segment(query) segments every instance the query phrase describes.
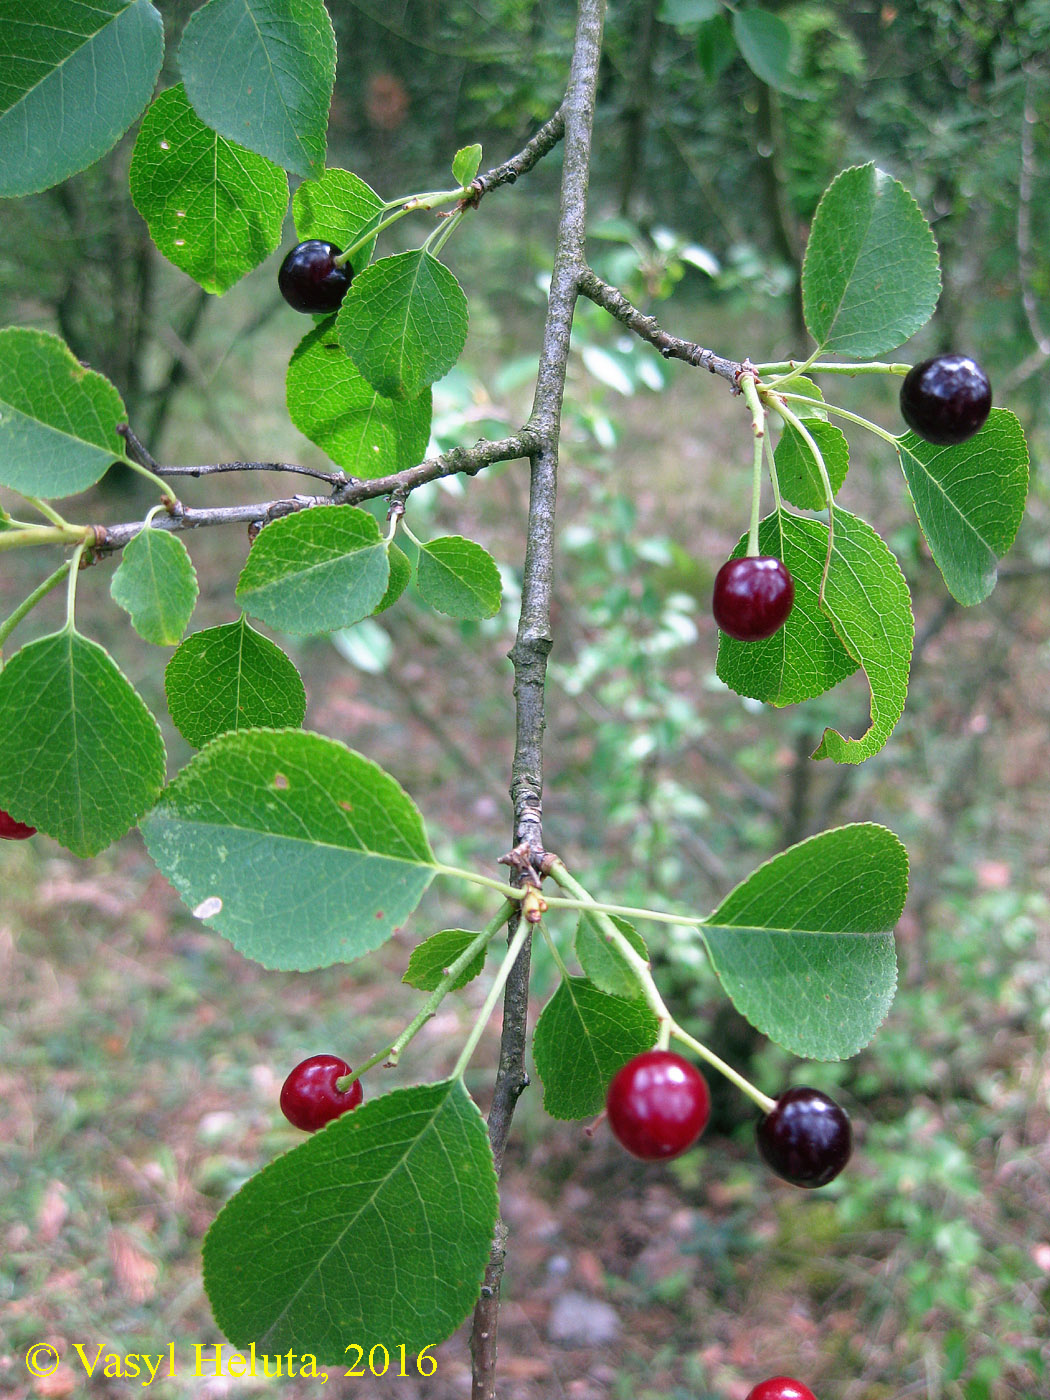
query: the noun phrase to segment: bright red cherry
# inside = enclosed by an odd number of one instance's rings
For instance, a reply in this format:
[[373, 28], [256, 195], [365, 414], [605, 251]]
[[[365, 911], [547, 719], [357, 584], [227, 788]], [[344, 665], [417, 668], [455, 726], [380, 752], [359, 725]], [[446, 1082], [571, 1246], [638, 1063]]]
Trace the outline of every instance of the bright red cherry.
[[797, 1186], [815, 1188], [827, 1184], [844, 1168], [852, 1152], [852, 1131], [848, 1115], [834, 1100], [816, 1089], [799, 1086], [787, 1090], [777, 1098], [774, 1108], [757, 1124], [756, 1135], [759, 1152], [767, 1163], [779, 1176]]
[[319, 1054], [302, 1061], [289, 1074], [282, 1088], [280, 1099], [280, 1107], [286, 1118], [295, 1126], [307, 1132], [316, 1131], [344, 1113], [357, 1107], [363, 1100], [363, 1090], [360, 1080], [355, 1080], [346, 1092], [339, 1092], [335, 1081], [351, 1072], [350, 1066], [340, 1058], [327, 1054]]
[[755, 641], [771, 637], [786, 621], [794, 601], [794, 583], [790, 573], [781, 560], [764, 556], [744, 556], [728, 560], [723, 564], [715, 578], [712, 608], [717, 625], [732, 638], [741, 641]]
[[341, 251], [337, 246], [322, 240], [312, 239], [301, 242], [285, 256], [278, 273], [279, 290], [292, 309], [305, 313], [329, 313], [338, 309], [352, 281], [353, 273], [349, 263], [339, 266], [334, 261]]
[[761, 1382], [750, 1391], [745, 1400], [817, 1400], [811, 1389], [791, 1378], [781, 1376], [770, 1378]]
[[636, 1056], [621, 1068], [611, 1081], [607, 1094], [606, 1111], [613, 1134], [629, 1153], [646, 1160], [666, 1160], [679, 1156], [694, 1144], [706, 1126], [710, 1115], [710, 1096], [707, 1084], [693, 1064], [672, 1052], [655, 1049]]
[[5, 810], [0, 809], [0, 838], [10, 840], [23, 840], [35, 835], [37, 828], [17, 821]]
[[900, 393], [901, 413], [909, 427], [926, 441], [936, 445], [955, 445], [966, 441], [977, 433], [987, 420], [992, 404], [992, 391], [987, 375], [972, 358], [958, 354], [945, 354], [925, 360], [910, 369], [903, 381]]

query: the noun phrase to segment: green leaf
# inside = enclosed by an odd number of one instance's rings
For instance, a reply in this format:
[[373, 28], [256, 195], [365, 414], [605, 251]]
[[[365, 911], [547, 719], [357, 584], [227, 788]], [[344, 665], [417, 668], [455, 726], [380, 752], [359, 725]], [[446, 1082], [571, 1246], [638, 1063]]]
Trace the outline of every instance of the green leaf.
[[209, 292], [221, 295], [274, 251], [280, 242], [288, 195], [287, 176], [277, 165], [218, 135], [202, 123], [190, 105], [181, 84], [160, 95], [147, 112], [136, 140], [129, 175], [132, 200], [149, 227], [150, 235], [164, 256]]
[[477, 1302], [498, 1213], [497, 1182], [485, 1123], [460, 1080], [394, 1090], [342, 1116], [251, 1178], [221, 1211], [206, 1237], [203, 1254], [205, 1286], [219, 1327], [236, 1346], [274, 1355], [289, 1350], [314, 1354], [322, 1364], [348, 1364], [347, 1341], [359, 1337], [366, 1348], [382, 1340], [396, 1359], [399, 1344], [411, 1353], [449, 1337]]
[[279, 647], [253, 629], [243, 615], [238, 621], [195, 632], [181, 645], [169, 661], [165, 673], [165, 687], [171, 718], [187, 742], [198, 748], [224, 732], [261, 727], [298, 727], [304, 720], [306, 705], [305, 687], [295, 665]]
[[791, 68], [792, 52], [791, 33], [786, 23], [775, 14], [758, 8], [742, 8], [733, 10], [732, 18], [733, 33], [742, 56], [755, 75], [764, 83], [776, 89], [793, 92]]
[[[804, 376], [798, 375], [777, 384], [775, 392], [782, 395], [799, 394], [815, 400], [820, 404], [824, 404], [824, 395], [816, 383]], [[789, 405], [793, 412], [801, 418], [814, 418], [826, 420], [828, 416], [826, 410], [813, 404], [793, 402]]]
[[537, 1070], [544, 1085], [544, 1108], [554, 1118], [576, 1119], [594, 1115], [603, 1108], [609, 1082], [621, 1065], [654, 1045], [659, 1031], [656, 1017], [645, 1003], [605, 994], [585, 978], [564, 979], [538, 1019], [534, 1036], [533, 1052]]
[[[821, 522], [776, 511], [760, 523], [759, 542], [761, 553], [782, 559], [795, 583], [795, 601], [785, 625], [770, 638], [755, 642], [740, 642], [720, 632], [716, 671], [721, 680], [739, 694], [780, 706], [802, 702], [825, 692], [856, 671], [858, 662], [846, 651], [831, 622], [819, 608], [819, 589], [827, 551], [827, 527]], [[746, 553], [747, 539], [744, 535], [733, 552], [734, 559]]]
[[720, 12], [719, 0], [661, 0], [658, 17], [661, 22], [677, 27], [688, 27], [708, 21]]
[[823, 351], [859, 357], [876, 356], [902, 343], [923, 326], [933, 313], [940, 290], [939, 261], [934, 237], [914, 198], [900, 183], [871, 164], [843, 171], [826, 190], [815, 213], [807, 245], [802, 277], [805, 324]]
[[0, 0], [0, 197], [20, 196], [49, 188], [101, 158], [116, 143], [149, 101], [161, 66], [164, 42], [162, 17], [148, 0], [92, 0], [89, 4], [67, 0]]
[[277, 519], [265, 527], [255, 540], [237, 584], [236, 597], [246, 610], [279, 630], [296, 634], [314, 634], [346, 627], [373, 612], [386, 594], [389, 572], [387, 549], [374, 516], [354, 506], [318, 506]]
[[[445, 971], [468, 947], [479, 936], [478, 931], [451, 929], [434, 934], [413, 949], [402, 981], [422, 991], [433, 991], [445, 981]], [[480, 974], [484, 967], [486, 949], [481, 949], [449, 986], [450, 991], [459, 990]]]
[[765, 864], [734, 889], [701, 927], [713, 964], [736, 1008], [760, 1031], [796, 1055], [822, 1059], [846, 1059], [866, 1045], [889, 1010], [896, 986], [896, 963], [892, 930], [902, 912], [907, 891], [907, 854], [893, 833], [875, 824], [858, 824], [828, 831], [790, 848]]
[[738, 49], [729, 20], [721, 11], [700, 26], [697, 36], [697, 55], [703, 74], [709, 83], [715, 82], [729, 66], [736, 56]]
[[165, 751], [158, 724], [139, 696], [103, 648], [68, 628], [22, 647], [0, 671], [0, 806], [53, 837], [78, 856], [92, 856], [124, 834], [152, 804], [164, 783]]
[[110, 592], [114, 601], [129, 614], [134, 628], [144, 640], [159, 645], [174, 645], [179, 642], [193, 612], [199, 591], [195, 570], [183, 541], [167, 530], [148, 527], [141, 530], [124, 549], [122, 560], [112, 577]]
[[141, 826], [151, 856], [191, 909], [230, 940], [239, 951], [268, 967], [303, 970], [350, 960], [381, 945], [413, 910], [433, 877], [433, 858], [418, 809], [393, 778], [374, 764], [335, 741], [310, 732], [253, 730], [224, 734], [209, 744], [178, 774]]
[[384, 396], [399, 400], [412, 400], [454, 366], [465, 344], [468, 317], [466, 297], [451, 271], [424, 250], [412, 250], [374, 262], [354, 278], [337, 315], [337, 332], [342, 345], [367, 381]]
[[817, 758], [831, 757], [835, 762], [858, 763], [878, 752], [885, 744], [903, 710], [907, 692], [914, 630], [909, 591], [896, 559], [873, 529], [858, 517], [836, 509], [833, 556], [825, 593], [825, 610], [848, 653], [864, 667], [871, 691], [871, 725], [861, 739], [846, 739], [829, 727], [813, 756]]
[[391, 543], [388, 549], [389, 579], [386, 591], [380, 602], [374, 610], [374, 614], [382, 613], [400, 598], [410, 582], [412, 575], [412, 565], [403, 551], [395, 544]]
[[909, 432], [898, 439], [897, 450], [921, 527], [951, 595], [964, 606], [978, 604], [995, 589], [998, 561], [1011, 547], [1022, 518], [1028, 486], [1028, 450], [1020, 422], [1008, 411], [994, 408], [981, 432], [964, 444], [948, 447], [935, 446]]
[[[792, 425], [786, 423], [774, 453], [777, 475], [782, 495], [798, 509], [818, 511], [827, 508], [826, 492], [814, 458], [808, 444]], [[804, 423], [820, 450], [835, 495], [844, 482], [849, 466], [849, 446], [845, 435], [834, 425], [813, 416]]]
[[329, 318], [308, 333], [293, 353], [287, 370], [286, 393], [288, 411], [294, 425], [341, 467], [352, 474], [369, 479], [402, 471], [424, 460], [429, 439], [432, 413], [432, 393], [428, 387], [417, 398], [401, 402], [382, 396], [360, 373], [336, 339], [334, 318]]
[[453, 159], [452, 166], [453, 177], [460, 187], [468, 187], [478, 173], [482, 157], [482, 146], [478, 143], [458, 149]]
[[59, 498], [83, 491], [98, 481], [115, 460], [124, 457], [124, 444], [115, 427], [128, 419], [120, 394], [106, 378], [83, 367], [59, 337], [25, 327], [0, 329], [0, 485], [44, 498]]
[[[326, 169], [319, 179], [302, 181], [293, 195], [293, 213], [298, 240], [321, 239], [332, 243], [344, 251], [359, 239], [367, 226], [382, 212], [383, 202], [367, 183], [351, 172], [336, 168]], [[355, 273], [369, 264], [375, 244], [374, 236], [351, 257], [350, 264]]]
[[438, 611], [461, 619], [481, 619], [494, 616], [499, 610], [502, 597], [502, 587], [498, 569], [494, 560], [481, 546], [460, 536], [448, 536], [433, 540], [421, 545], [416, 565], [416, 581], [421, 596]]
[[[598, 917], [584, 912], [580, 917], [575, 936], [575, 948], [576, 956], [588, 980], [605, 993], [630, 1000], [637, 1000], [643, 993], [637, 974], [612, 941], [607, 939]], [[614, 925], [625, 937], [635, 951], [648, 961], [649, 956], [645, 942], [630, 923], [616, 916], [610, 916]]]
[[319, 176], [324, 168], [328, 117], [334, 84], [336, 49], [333, 27], [322, 0], [209, 0], [190, 17], [181, 42], [179, 62], [188, 97], [202, 121], [223, 136], [302, 176]]

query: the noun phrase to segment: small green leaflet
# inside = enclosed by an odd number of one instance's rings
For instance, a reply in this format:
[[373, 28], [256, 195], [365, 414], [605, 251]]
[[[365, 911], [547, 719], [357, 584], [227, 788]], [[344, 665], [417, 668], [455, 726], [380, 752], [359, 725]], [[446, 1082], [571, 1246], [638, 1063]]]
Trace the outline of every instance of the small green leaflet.
[[432, 413], [432, 391], [427, 387], [414, 399], [401, 402], [382, 396], [360, 373], [336, 339], [334, 316], [311, 330], [298, 345], [290, 360], [286, 378], [286, 398], [289, 415], [297, 428], [337, 464], [355, 476], [371, 479], [404, 470], [424, 460], [429, 439]]
[[460, 536], [449, 536], [433, 540], [421, 545], [416, 565], [416, 582], [421, 596], [438, 611], [457, 618], [477, 620], [494, 616], [499, 610], [502, 597], [502, 587], [498, 569], [494, 560], [481, 546]]
[[575, 1119], [592, 1116], [603, 1109], [608, 1083], [621, 1065], [654, 1045], [659, 1031], [656, 1017], [645, 1003], [606, 994], [585, 978], [564, 978], [538, 1019], [534, 1035], [533, 1054], [537, 1070], [544, 1085], [544, 1108], [554, 1118]]
[[813, 758], [831, 757], [835, 762], [858, 763], [878, 752], [885, 744], [902, 713], [907, 693], [914, 629], [909, 590], [895, 558], [871, 526], [857, 517], [836, 509], [832, 562], [825, 591], [824, 607], [847, 651], [864, 667], [871, 691], [871, 726], [861, 739], [844, 739], [835, 729], [827, 729]]
[[0, 331], [0, 485], [51, 500], [80, 492], [97, 482], [113, 463], [124, 456], [124, 443], [116, 432], [116, 424], [128, 421], [120, 394], [104, 376], [84, 368], [58, 336], [24, 327], [12, 327]]
[[479, 171], [482, 155], [482, 147], [479, 143], [458, 149], [453, 159], [452, 166], [453, 177], [460, 187], [468, 187]]
[[658, 17], [662, 23], [687, 28], [709, 20], [721, 11], [719, 0], [661, 0]]
[[[382, 211], [383, 202], [367, 183], [351, 172], [336, 168], [329, 168], [317, 179], [303, 181], [295, 191], [292, 204], [297, 236], [300, 241], [315, 238], [327, 241], [344, 251], [357, 241], [369, 223], [376, 219]], [[350, 264], [356, 273], [369, 264], [375, 244], [374, 236], [351, 257]]]
[[346, 1365], [348, 1338], [361, 1337], [367, 1347], [382, 1338], [395, 1359], [399, 1344], [410, 1354], [450, 1336], [477, 1302], [498, 1213], [497, 1183], [486, 1125], [460, 1080], [396, 1089], [340, 1117], [252, 1177], [225, 1206], [208, 1232], [203, 1251], [204, 1283], [219, 1327], [235, 1346], [273, 1355], [289, 1350], [314, 1354], [322, 1364]]
[[807, 96], [802, 90], [796, 91], [792, 81], [791, 65], [792, 57], [791, 30], [779, 16], [760, 8], [735, 8], [732, 13], [732, 30], [741, 54], [753, 73], [766, 85], [797, 96]]
[[[444, 973], [479, 935], [478, 931], [450, 929], [436, 933], [413, 949], [402, 982], [424, 991], [433, 991], [445, 981]], [[484, 966], [486, 949], [482, 948], [448, 986], [451, 991], [459, 990], [480, 974]]]
[[697, 57], [704, 75], [709, 83], [716, 81], [735, 59], [738, 49], [731, 25], [725, 14], [720, 11], [710, 19], [702, 23], [697, 34]]
[[0, 0], [0, 197], [21, 196], [51, 187], [101, 158], [116, 143], [149, 101], [161, 66], [164, 44], [161, 15], [148, 0], [91, 0], [90, 4], [59, 0]]
[[948, 447], [934, 446], [909, 431], [898, 440], [897, 450], [923, 533], [953, 597], [964, 606], [980, 603], [996, 586], [998, 560], [1011, 548], [1023, 515], [1028, 483], [1028, 452], [1022, 427], [1012, 412], [994, 408], [981, 432], [964, 444]]
[[907, 892], [907, 854], [898, 839], [882, 826], [864, 823], [827, 831], [774, 857], [736, 887], [700, 927], [714, 966], [734, 1005], [756, 1028], [794, 1054], [819, 1059], [846, 1059], [867, 1044], [888, 1012], [896, 986], [896, 963], [892, 930], [902, 912]]
[[274, 251], [280, 242], [288, 195], [287, 175], [269, 160], [223, 138], [203, 124], [192, 109], [181, 84], [159, 95], [146, 114], [136, 140], [129, 176], [132, 199], [148, 225], [151, 237], [165, 257], [208, 292], [221, 295]]
[[39, 828], [81, 857], [93, 856], [125, 833], [152, 804], [164, 783], [165, 751], [157, 721], [105, 650], [70, 628], [23, 646], [0, 671], [0, 804], [14, 816]]
[[133, 626], [143, 639], [157, 645], [174, 645], [179, 642], [193, 612], [199, 591], [196, 574], [189, 555], [181, 539], [167, 530], [146, 526], [125, 547], [122, 559], [112, 578], [110, 592], [114, 601], [129, 614]]
[[775, 393], [781, 395], [798, 394], [817, 401], [817, 404], [792, 402], [790, 406], [796, 415], [802, 418], [815, 418], [826, 420], [828, 416], [825, 408], [818, 406], [824, 404], [824, 397], [819, 387], [811, 380], [805, 376], [797, 375], [776, 385]]
[[465, 343], [468, 317], [466, 297], [452, 273], [426, 251], [414, 250], [377, 260], [355, 277], [336, 317], [340, 343], [368, 382], [385, 397], [410, 401], [449, 371], [457, 361]]
[[380, 614], [386, 610], [401, 597], [410, 582], [412, 575], [412, 565], [403, 551], [395, 544], [391, 543], [388, 548], [389, 578], [386, 592], [374, 610], [374, 614]]
[[[819, 590], [827, 549], [827, 528], [822, 522], [784, 512], [772, 514], [760, 523], [759, 542], [761, 553], [782, 559], [791, 574], [795, 585], [795, 603], [785, 625], [770, 638], [755, 642], [740, 642], [720, 632], [716, 670], [720, 679], [739, 694], [764, 701], [780, 707], [810, 699], [829, 690], [856, 670], [858, 663], [845, 649], [828, 617], [819, 608]], [[742, 537], [732, 555], [735, 559], [746, 552], [747, 537]]]
[[236, 599], [248, 612], [276, 628], [292, 634], [315, 634], [346, 627], [373, 612], [385, 596], [389, 575], [387, 549], [374, 516], [354, 506], [318, 506], [280, 518], [265, 527], [254, 542], [237, 584]]
[[822, 350], [856, 357], [877, 356], [899, 345], [922, 327], [934, 312], [940, 289], [939, 260], [932, 232], [911, 194], [897, 181], [871, 164], [843, 171], [826, 190], [814, 215], [801, 274], [805, 323]]
[[201, 120], [221, 135], [302, 176], [320, 176], [325, 163], [327, 126], [336, 66], [336, 46], [331, 21], [322, 0], [208, 0], [190, 18], [180, 43], [179, 62], [188, 97]]
[[[575, 953], [587, 979], [605, 993], [636, 1001], [643, 993], [637, 974], [603, 930], [601, 917], [583, 912], [580, 917], [575, 936]], [[648, 961], [648, 952], [645, 942], [630, 923], [616, 916], [609, 916], [617, 929], [621, 932], [637, 953]]]
[[280, 648], [252, 628], [243, 615], [238, 621], [195, 632], [181, 645], [169, 661], [165, 673], [165, 687], [171, 718], [187, 742], [199, 748], [220, 734], [233, 730], [263, 727], [299, 727], [305, 717], [306, 691], [295, 665]]
[[433, 877], [434, 861], [418, 809], [396, 781], [376, 765], [333, 740], [303, 730], [252, 730], [224, 734], [209, 744], [178, 774], [141, 825], [151, 857], [193, 911], [230, 940], [243, 954], [271, 968], [305, 970], [350, 960], [381, 945], [415, 908]]
[[[800, 509], [817, 511], [827, 508], [825, 488], [809, 445], [791, 424], [785, 424], [774, 455], [778, 481], [783, 495], [790, 503]], [[809, 417], [804, 423], [820, 450], [835, 496], [843, 484], [849, 467], [849, 449], [847, 439], [838, 427], [817, 417]]]

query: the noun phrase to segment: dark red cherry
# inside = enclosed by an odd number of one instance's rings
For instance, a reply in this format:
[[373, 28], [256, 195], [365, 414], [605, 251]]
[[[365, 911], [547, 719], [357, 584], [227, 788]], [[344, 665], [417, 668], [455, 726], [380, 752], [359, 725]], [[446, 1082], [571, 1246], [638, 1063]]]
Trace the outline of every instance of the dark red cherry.
[[636, 1056], [621, 1068], [613, 1078], [607, 1091], [606, 1110], [612, 1132], [627, 1151], [644, 1160], [667, 1160], [678, 1156], [694, 1144], [706, 1126], [710, 1115], [710, 1097], [707, 1084], [693, 1064], [672, 1052], [655, 1049]]
[[758, 1149], [765, 1161], [782, 1178], [800, 1187], [815, 1188], [827, 1184], [844, 1168], [852, 1152], [852, 1134], [849, 1116], [833, 1099], [813, 1088], [799, 1086], [787, 1090], [777, 1098], [774, 1108], [757, 1124], [756, 1132]]
[[762, 1381], [749, 1392], [745, 1400], [816, 1400], [814, 1393], [800, 1382], [788, 1377], [778, 1376]]
[[904, 420], [917, 435], [934, 445], [954, 445], [964, 442], [976, 434], [985, 423], [992, 404], [992, 391], [987, 375], [972, 358], [958, 354], [945, 354], [925, 360], [910, 369], [904, 379], [900, 393], [900, 408]]
[[0, 838], [10, 840], [24, 840], [36, 834], [36, 828], [16, 820], [5, 810], [0, 810]]
[[286, 1118], [295, 1126], [307, 1132], [316, 1131], [334, 1119], [359, 1105], [363, 1098], [363, 1090], [360, 1080], [355, 1080], [346, 1092], [339, 1092], [335, 1081], [351, 1072], [350, 1066], [338, 1057], [327, 1054], [319, 1054], [302, 1061], [289, 1074], [282, 1088], [280, 1099], [280, 1107]]
[[341, 251], [337, 246], [322, 240], [312, 239], [301, 242], [285, 256], [278, 273], [278, 285], [284, 298], [295, 310], [305, 313], [329, 313], [338, 309], [351, 283], [353, 274], [349, 263], [338, 267], [334, 261]]
[[723, 564], [715, 578], [712, 607], [714, 617], [719, 627], [731, 637], [741, 641], [756, 641], [770, 637], [783, 625], [791, 611], [794, 599], [794, 583], [790, 573], [781, 560], [765, 556], [744, 556], [728, 560]]

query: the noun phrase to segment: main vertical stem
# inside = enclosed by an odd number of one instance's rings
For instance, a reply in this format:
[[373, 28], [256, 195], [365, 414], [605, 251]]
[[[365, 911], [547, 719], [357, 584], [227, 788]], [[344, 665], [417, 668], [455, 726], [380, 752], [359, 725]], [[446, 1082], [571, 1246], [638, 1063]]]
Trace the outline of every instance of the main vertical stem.
[[[550, 618], [553, 577], [559, 434], [571, 329], [579, 281], [585, 266], [584, 245], [592, 130], [606, 0], [580, 0], [569, 80], [563, 109], [565, 121], [564, 162], [556, 249], [533, 410], [529, 422], [539, 444], [531, 459], [530, 497], [520, 616], [515, 644], [510, 654], [515, 670], [516, 732], [511, 787], [514, 815], [514, 847], [525, 846], [534, 857], [542, 854], [542, 748], [545, 723], [544, 696], [547, 659], [553, 643]], [[501, 1171], [515, 1105], [529, 1080], [525, 1071], [530, 947], [526, 945], [516, 963], [505, 990], [500, 1059], [489, 1118], [489, 1131], [497, 1172]], [[473, 1363], [472, 1400], [494, 1400], [499, 1301], [507, 1230], [499, 1221], [481, 1295], [474, 1314], [471, 1347]]]

